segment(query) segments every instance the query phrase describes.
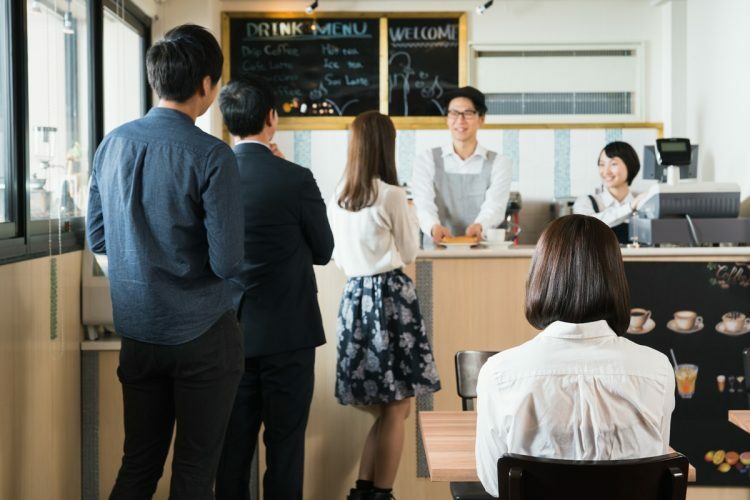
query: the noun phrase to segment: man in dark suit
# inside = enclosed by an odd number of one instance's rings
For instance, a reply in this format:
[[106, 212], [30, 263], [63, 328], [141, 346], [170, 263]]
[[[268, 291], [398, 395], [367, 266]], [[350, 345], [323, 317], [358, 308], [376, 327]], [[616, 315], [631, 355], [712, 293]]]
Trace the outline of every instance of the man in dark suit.
[[246, 369], [238, 391], [226, 436], [216, 480], [216, 500], [249, 499], [250, 467], [261, 423], [265, 425], [266, 471], [263, 480], [265, 500], [289, 500], [302, 499], [304, 459], [304, 438], [313, 392], [315, 348], [325, 342], [313, 265], [325, 265], [330, 259], [334, 243], [320, 191], [310, 170], [285, 160], [271, 141], [278, 122], [274, 92], [269, 84], [259, 78], [241, 77], [223, 87], [219, 100], [225, 123], [234, 140], [242, 184], [245, 220], [245, 258], [238, 282], [239, 318], [245, 341]]

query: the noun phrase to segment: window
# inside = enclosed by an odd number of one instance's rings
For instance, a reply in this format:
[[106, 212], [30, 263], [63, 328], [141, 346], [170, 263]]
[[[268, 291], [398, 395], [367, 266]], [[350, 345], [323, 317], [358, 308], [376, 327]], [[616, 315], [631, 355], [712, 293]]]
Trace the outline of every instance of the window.
[[[0, 264], [32, 258], [51, 253], [82, 249], [90, 166], [94, 149], [105, 133], [105, 109], [108, 130], [121, 123], [142, 115], [151, 103], [145, 76], [145, 52], [150, 42], [150, 19], [129, 0], [0, 0]], [[110, 100], [104, 105], [105, 79]]]
[[145, 72], [145, 52], [148, 40], [148, 20], [130, 5], [122, 0], [110, 0], [104, 2], [103, 22], [104, 131], [105, 134], [122, 124], [140, 117], [146, 112], [149, 103]]
[[31, 220], [46, 219], [67, 219], [85, 216], [90, 155], [89, 70], [89, 43], [87, 4], [84, 0], [27, 0], [28, 106], [28, 130], [27, 157], [30, 189], [29, 198]]
[[[10, 73], [9, 59], [10, 41], [10, 25], [9, 2], [5, 0], [0, 0], [0, 126], [0, 227], [7, 226], [7, 222], [12, 219], [12, 198], [11, 157], [12, 139], [9, 132], [12, 128], [12, 118], [10, 112], [10, 98], [11, 90], [9, 77]], [[5, 236], [4, 231], [0, 230], [0, 236]], [[9, 229], [14, 232], [15, 227]]]

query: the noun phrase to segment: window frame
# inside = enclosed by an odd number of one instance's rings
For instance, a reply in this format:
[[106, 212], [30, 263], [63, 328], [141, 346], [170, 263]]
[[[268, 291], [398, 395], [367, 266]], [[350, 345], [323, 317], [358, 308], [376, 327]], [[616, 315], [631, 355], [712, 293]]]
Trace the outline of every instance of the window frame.
[[[9, 19], [9, 34], [10, 96], [9, 109], [11, 128], [9, 132], [10, 144], [10, 162], [6, 190], [11, 199], [10, 214], [12, 221], [0, 223], [0, 265], [40, 257], [54, 253], [64, 253], [80, 250], [84, 248], [85, 216], [79, 216], [62, 221], [63, 226], [60, 241], [57, 237], [60, 223], [59, 219], [43, 219], [31, 220], [29, 183], [30, 169], [28, 161], [31, 141], [28, 130], [28, 100], [27, 77], [28, 72], [27, 21], [27, 0], [7, 0]], [[94, 153], [104, 134], [103, 95], [103, 29], [104, 7], [114, 10], [116, 3], [112, 0], [86, 0], [89, 26], [87, 41], [88, 59], [85, 63], [88, 68], [89, 102], [87, 108], [90, 126], [88, 131], [91, 147], [89, 151], [89, 165], [93, 166]], [[124, 20], [143, 36], [143, 59], [145, 64], [145, 54], [151, 43], [151, 19], [129, 0], [124, 0]], [[152, 97], [144, 72], [143, 84], [145, 92], [144, 113], [151, 107]]]

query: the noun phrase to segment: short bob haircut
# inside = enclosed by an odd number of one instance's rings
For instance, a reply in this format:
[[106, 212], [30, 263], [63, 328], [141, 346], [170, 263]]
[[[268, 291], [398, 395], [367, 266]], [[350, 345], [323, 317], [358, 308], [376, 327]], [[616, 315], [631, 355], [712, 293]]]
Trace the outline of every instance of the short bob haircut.
[[525, 315], [530, 324], [541, 330], [556, 321], [583, 323], [605, 320], [614, 332], [621, 336], [629, 326], [630, 294], [619, 245], [614, 232], [605, 224], [596, 218], [582, 215], [569, 215], [557, 219], [550, 223], [539, 238], [533, 258], [526, 286]]
[[630, 144], [620, 141], [616, 141], [608, 144], [602, 150], [597, 158], [597, 163], [602, 152], [609, 158], [619, 157], [624, 163], [628, 171], [627, 184], [630, 186], [640, 170], [640, 162], [637, 153]]
[[161, 99], [182, 103], [186, 101], [198, 92], [202, 93], [202, 81], [208, 75], [213, 85], [217, 84], [221, 76], [223, 63], [223, 56], [220, 46], [212, 34], [204, 28], [193, 24], [185, 24], [169, 30], [162, 40], [158, 41], [148, 49], [146, 57], [147, 74], [149, 83]]
[[266, 119], [270, 111], [276, 109], [276, 99], [272, 86], [264, 79], [257, 76], [245, 75], [234, 79], [224, 86], [219, 96], [219, 106], [228, 130], [235, 137], [246, 137], [260, 133], [264, 128]]

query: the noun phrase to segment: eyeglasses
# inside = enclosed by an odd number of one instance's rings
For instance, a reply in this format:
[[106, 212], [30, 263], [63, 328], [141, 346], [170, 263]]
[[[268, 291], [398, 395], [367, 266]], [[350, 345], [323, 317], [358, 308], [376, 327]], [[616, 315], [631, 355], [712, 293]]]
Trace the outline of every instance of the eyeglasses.
[[448, 118], [451, 120], [455, 120], [459, 118], [459, 116], [463, 117], [466, 120], [472, 120], [478, 116], [478, 112], [475, 110], [467, 110], [461, 111], [453, 110], [449, 110], [447, 113]]

